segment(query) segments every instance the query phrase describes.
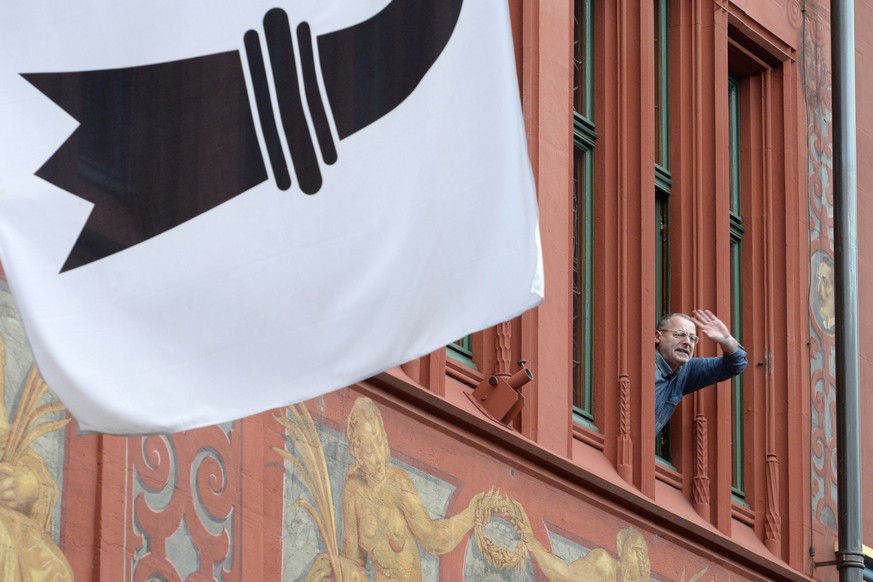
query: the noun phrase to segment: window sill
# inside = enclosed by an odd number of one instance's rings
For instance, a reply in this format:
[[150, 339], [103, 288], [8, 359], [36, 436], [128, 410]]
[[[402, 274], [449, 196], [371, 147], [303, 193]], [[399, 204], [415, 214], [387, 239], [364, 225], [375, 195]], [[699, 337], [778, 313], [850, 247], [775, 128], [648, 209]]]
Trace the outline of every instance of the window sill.
[[666, 462], [656, 457], [655, 469], [656, 467], [656, 479], [661, 482], [680, 491], [682, 490], [683, 480], [682, 474], [674, 467]]
[[732, 517], [738, 521], [750, 527], [754, 527], [755, 517], [753, 510], [744, 503], [734, 499], [732, 505]]
[[485, 375], [450, 357], [446, 357], [446, 375], [451, 378], [471, 388], [478, 386], [485, 377]]
[[603, 452], [605, 445], [604, 436], [593, 428], [581, 423], [575, 417], [572, 426], [572, 434], [573, 438], [601, 452]]

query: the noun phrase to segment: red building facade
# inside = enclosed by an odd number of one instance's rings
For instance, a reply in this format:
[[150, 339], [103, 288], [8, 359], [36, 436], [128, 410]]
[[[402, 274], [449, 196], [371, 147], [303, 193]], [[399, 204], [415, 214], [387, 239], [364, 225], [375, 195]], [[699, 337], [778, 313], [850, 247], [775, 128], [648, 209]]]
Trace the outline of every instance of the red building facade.
[[[338, 579], [481, 580], [837, 580], [836, 568], [815, 563], [833, 560], [837, 518], [833, 290], [833, 200], [829, 4], [824, 0], [510, 0], [521, 96], [540, 205], [547, 299], [539, 309], [354, 386], [298, 406], [185, 433], [139, 437], [76, 434], [74, 422], [39, 438], [30, 450], [41, 502], [1, 509], [0, 551], [23, 556], [29, 539], [8, 524], [24, 522], [37, 532], [43, 553], [21, 566], [21, 572], [55, 569], [59, 580], [282, 580]], [[660, 314], [710, 308], [729, 324], [748, 352], [749, 365], [741, 379], [701, 391], [683, 400], [664, 435], [654, 434], [653, 331]], [[858, 124], [862, 395], [870, 396], [872, 319], [864, 315], [869, 269], [873, 178], [864, 155], [873, 153], [873, 115], [862, 101], [873, 72], [872, 5], [857, 5]], [[5, 348], [6, 434], [14, 434], [32, 363], [0, 270], [0, 330]], [[520, 388], [524, 404], [508, 426], [489, 418], [470, 396], [516, 373], [523, 359], [536, 378]], [[873, 546], [873, 463], [865, 463], [864, 540]], [[873, 440], [863, 434], [864, 460], [873, 459]], [[702, 340], [698, 355], [717, 355], [717, 346]], [[862, 418], [873, 416], [873, 398], [864, 398]], [[67, 562], [43, 557], [57, 549]]]

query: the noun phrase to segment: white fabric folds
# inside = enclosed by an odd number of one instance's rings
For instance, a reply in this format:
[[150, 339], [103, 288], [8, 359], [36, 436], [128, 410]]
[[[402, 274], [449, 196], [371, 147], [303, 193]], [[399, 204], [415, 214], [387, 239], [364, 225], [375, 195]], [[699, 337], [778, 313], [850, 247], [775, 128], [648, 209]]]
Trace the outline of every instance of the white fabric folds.
[[525, 139], [507, 5], [503, 0], [329, 0], [322, 2], [161, 1], [134, 5], [106, 0], [6, 0], [0, 9], [0, 255], [40, 371], [84, 431], [131, 434], [177, 431], [235, 419], [339, 389], [526, 311], [543, 301], [543, 279], [535, 193]]

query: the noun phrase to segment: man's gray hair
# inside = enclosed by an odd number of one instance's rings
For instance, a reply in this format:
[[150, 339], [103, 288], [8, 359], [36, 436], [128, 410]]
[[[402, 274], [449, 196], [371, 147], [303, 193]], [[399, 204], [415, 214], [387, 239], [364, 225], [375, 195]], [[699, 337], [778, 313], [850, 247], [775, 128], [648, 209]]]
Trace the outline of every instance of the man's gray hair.
[[692, 317], [684, 313], [677, 312], [673, 312], [662, 316], [658, 321], [656, 328], [657, 330], [662, 329], [667, 325], [670, 320], [675, 317], [679, 317], [684, 318], [694, 323], [694, 321]]

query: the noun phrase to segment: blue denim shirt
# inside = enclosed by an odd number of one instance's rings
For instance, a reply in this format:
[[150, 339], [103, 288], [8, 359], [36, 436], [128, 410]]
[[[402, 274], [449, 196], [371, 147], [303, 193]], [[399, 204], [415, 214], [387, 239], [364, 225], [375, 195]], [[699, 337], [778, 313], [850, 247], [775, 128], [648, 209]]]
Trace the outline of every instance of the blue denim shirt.
[[656, 366], [655, 387], [656, 405], [655, 410], [656, 434], [667, 424], [681, 399], [686, 395], [708, 386], [736, 376], [746, 368], [747, 358], [745, 350], [741, 346], [736, 352], [716, 357], [706, 358], [693, 358], [674, 372], [656, 349]]

